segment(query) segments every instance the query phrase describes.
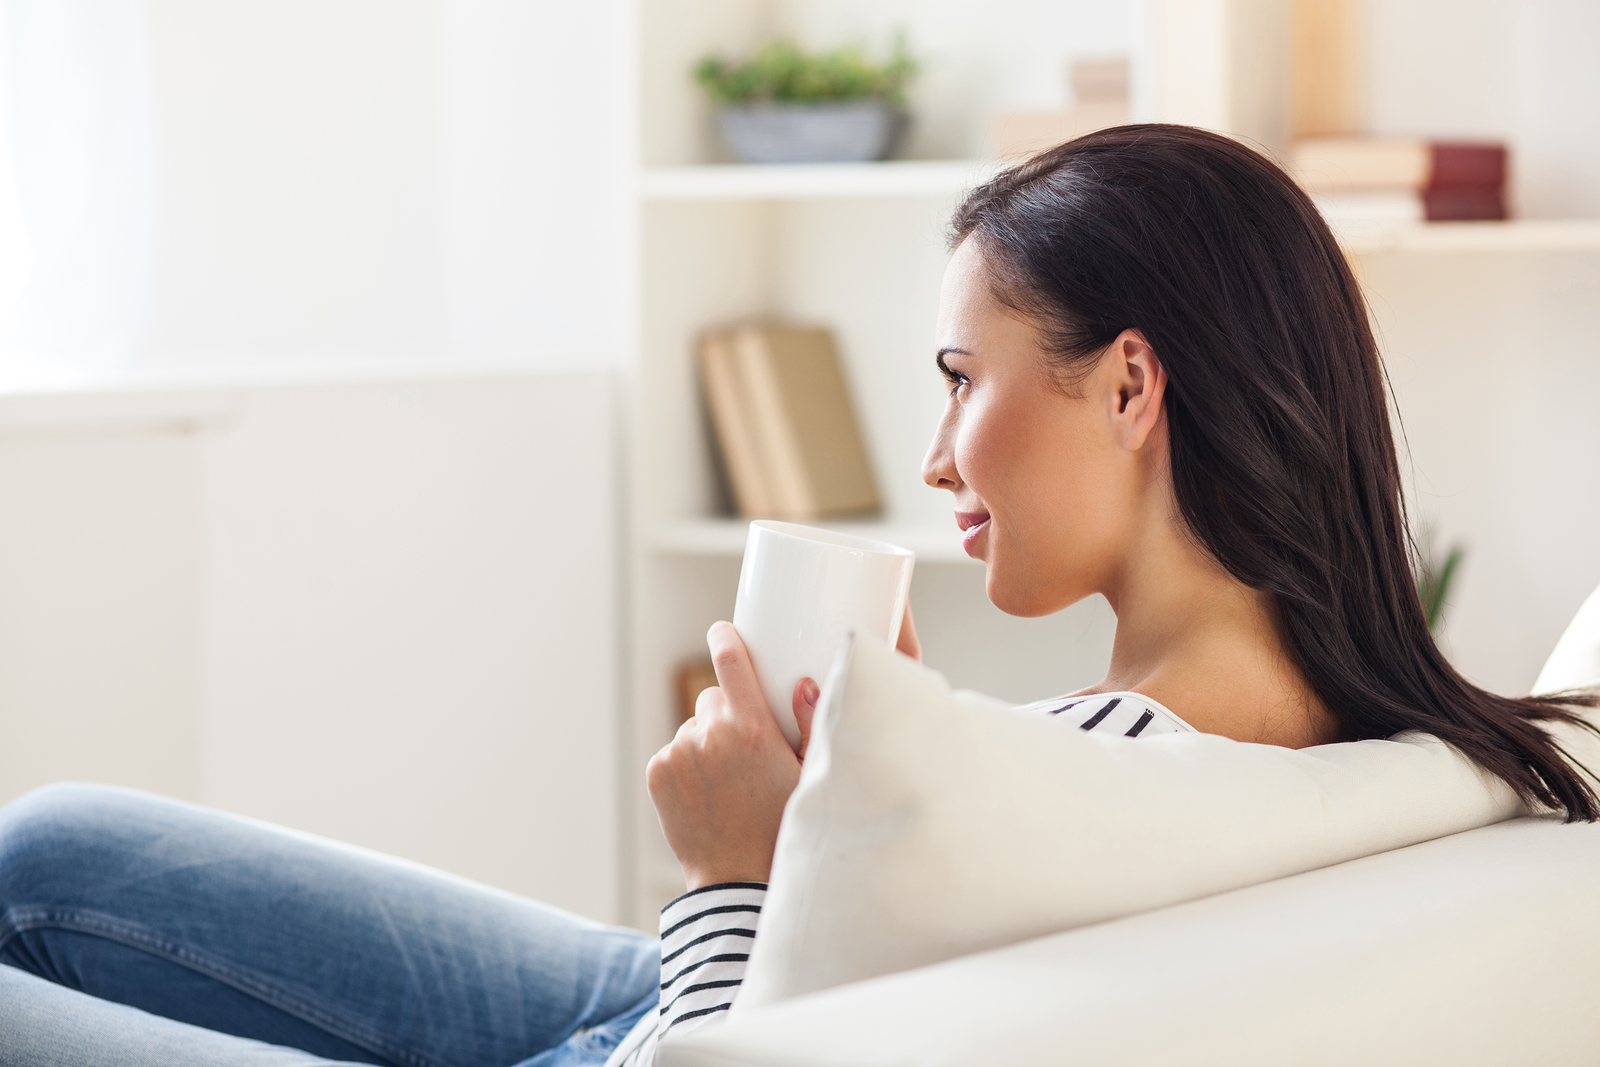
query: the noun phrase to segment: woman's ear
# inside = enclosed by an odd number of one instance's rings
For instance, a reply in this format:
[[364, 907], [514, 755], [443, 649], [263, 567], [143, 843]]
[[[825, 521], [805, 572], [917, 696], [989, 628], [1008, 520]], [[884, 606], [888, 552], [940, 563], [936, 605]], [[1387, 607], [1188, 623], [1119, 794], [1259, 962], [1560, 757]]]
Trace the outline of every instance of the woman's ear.
[[1118, 335], [1109, 348], [1106, 359], [1109, 383], [1112, 387], [1111, 414], [1114, 437], [1123, 448], [1135, 452], [1144, 446], [1161, 420], [1167, 372], [1140, 329], [1127, 329]]

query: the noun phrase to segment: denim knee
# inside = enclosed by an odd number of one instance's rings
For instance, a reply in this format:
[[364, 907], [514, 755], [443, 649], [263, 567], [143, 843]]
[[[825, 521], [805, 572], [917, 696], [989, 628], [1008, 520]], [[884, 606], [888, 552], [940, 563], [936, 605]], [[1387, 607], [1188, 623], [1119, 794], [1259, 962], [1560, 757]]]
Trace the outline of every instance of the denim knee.
[[103, 855], [116, 838], [115, 827], [124, 822], [145, 796], [136, 792], [109, 786], [81, 783], [59, 783], [40, 787], [0, 808], [0, 927], [4, 926], [5, 909], [19, 903], [42, 904], [53, 902], [61, 889], [80, 882], [96, 864], [89, 862], [92, 855]]

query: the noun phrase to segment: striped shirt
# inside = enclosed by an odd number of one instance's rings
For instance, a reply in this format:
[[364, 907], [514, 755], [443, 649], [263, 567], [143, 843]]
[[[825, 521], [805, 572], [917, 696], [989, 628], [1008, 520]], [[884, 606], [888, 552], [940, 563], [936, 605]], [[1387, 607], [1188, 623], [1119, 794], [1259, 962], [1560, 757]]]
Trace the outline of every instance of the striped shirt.
[[[682, 1032], [717, 1023], [726, 1017], [743, 978], [767, 887], [764, 883], [741, 882], [702, 887], [678, 897], [663, 908], [660, 923], [662, 966], [661, 997], [658, 1011], [646, 1014], [607, 1060], [607, 1067], [651, 1067], [659, 1038], [670, 1032]], [[1022, 706], [1019, 710], [1038, 712], [1076, 722], [1081, 729], [1131, 737], [1146, 737], [1164, 733], [1194, 732], [1194, 728], [1157, 702], [1134, 692], [1116, 692], [1085, 696], [1056, 698]]]

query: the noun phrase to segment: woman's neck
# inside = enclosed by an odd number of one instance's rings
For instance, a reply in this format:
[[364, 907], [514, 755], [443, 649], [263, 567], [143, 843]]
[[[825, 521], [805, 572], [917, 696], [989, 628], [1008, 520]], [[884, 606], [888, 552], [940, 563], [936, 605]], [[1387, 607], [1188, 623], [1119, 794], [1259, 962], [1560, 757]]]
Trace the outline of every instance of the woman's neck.
[[1284, 646], [1270, 597], [1239, 582], [1191, 539], [1171, 508], [1142, 527], [1141, 543], [1129, 546], [1124, 566], [1103, 591], [1119, 619], [1110, 667], [1104, 682], [1088, 691], [1136, 691], [1164, 704], [1199, 730], [1240, 740], [1299, 748], [1337, 740], [1337, 722], [1310, 686]]

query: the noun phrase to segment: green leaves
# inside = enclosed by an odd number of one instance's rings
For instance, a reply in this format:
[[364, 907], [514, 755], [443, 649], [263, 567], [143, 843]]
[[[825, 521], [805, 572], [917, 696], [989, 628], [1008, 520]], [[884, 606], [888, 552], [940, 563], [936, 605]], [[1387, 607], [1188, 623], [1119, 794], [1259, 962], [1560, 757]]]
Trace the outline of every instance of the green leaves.
[[1465, 548], [1460, 543], [1452, 545], [1442, 561], [1435, 559], [1432, 529], [1427, 529], [1424, 534], [1421, 554], [1416, 569], [1416, 579], [1419, 597], [1422, 603], [1430, 632], [1437, 633], [1444, 616], [1448, 595], [1456, 572], [1465, 554]]
[[915, 75], [918, 65], [907, 53], [903, 36], [898, 36], [889, 59], [881, 65], [873, 63], [860, 47], [846, 47], [827, 52], [807, 53], [791, 40], [779, 39], [763, 44], [749, 59], [735, 63], [713, 55], [703, 58], [694, 68], [694, 79], [716, 102], [736, 104], [764, 101], [787, 102], [832, 102], [877, 99], [894, 106], [903, 106], [905, 89]]

